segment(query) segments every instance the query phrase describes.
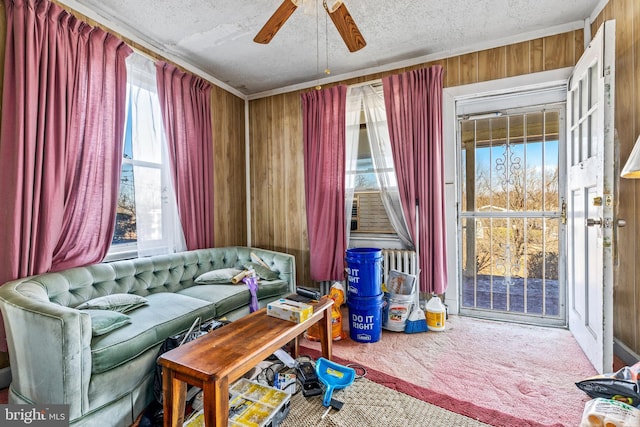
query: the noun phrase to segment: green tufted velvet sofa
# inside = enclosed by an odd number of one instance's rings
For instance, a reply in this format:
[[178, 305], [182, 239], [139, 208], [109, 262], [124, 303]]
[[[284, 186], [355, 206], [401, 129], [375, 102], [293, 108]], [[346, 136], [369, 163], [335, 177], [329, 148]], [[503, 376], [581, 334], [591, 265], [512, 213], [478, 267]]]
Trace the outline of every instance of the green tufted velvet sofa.
[[[222, 247], [99, 264], [39, 275], [8, 282], [0, 288], [0, 308], [4, 319], [9, 349], [12, 379], [9, 394], [9, 403], [44, 404], [69, 404], [71, 426], [129, 426], [153, 399], [153, 378], [159, 347], [168, 336], [187, 330], [198, 316], [204, 320], [223, 317], [234, 320], [249, 312], [250, 295], [246, 285], [197, 285], [193, 280], [206, 271], [232, 267], [241, 269], [244, 263], [251, 261], [251, 251], [259, 256], [280, 277], [276, 280], [259, 282], [258, 295], [260, 307], [295, 291], [295, 260], [292, 255], [250, 247]], [[104, 335], [92, 336], [90, 315], [74, 307], [90, 299], [115, 293], [130, 293], [142, 296], [148, 300], [147, 305], [127, 313], [131, 318], [131, 323]]]

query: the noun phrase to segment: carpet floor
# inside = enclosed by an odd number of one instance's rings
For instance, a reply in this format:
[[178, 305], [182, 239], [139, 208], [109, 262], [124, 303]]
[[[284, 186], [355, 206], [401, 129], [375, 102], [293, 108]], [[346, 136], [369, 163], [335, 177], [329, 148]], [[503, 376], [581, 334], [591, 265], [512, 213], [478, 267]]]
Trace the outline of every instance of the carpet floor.
[[[436, 393], [451, 397], [451, 402], [468, 402], [482, 408], [503, 413], [513, 419], [521, 419], [525, 425], [563, 426], [579, 425], [588, 396], [575, 386], [575, 381], [597, 374], [568, 330], [490, 321], [450, 315], [444, 331], [408, 334], [383, 330], [381, 340], [375, 343], [359, 343], [348, 338], [333, 343], [333, 354], [342, 359], [363, 365]], [[320, 348], [319, 343], [303, 339], [300, 345], [316, 351]], [[501, 420], [480, 419], [486, 423], [497, 426], [510, 426]], [[447, 408], [445, 399], [438, 405]], [[343, 326], [348, 330], [348, 323]]]
[[326, 408], [322, 406], [322, 396], [306, 398], [300, 392], [291, 397], [290, 412], [279, 427], [344, 427], [367, 426], [404, 427], [421, 427], [425, 426], [436, 427], [485, 427], [489, 425], [438, 407], [364, 378], [354, 380], [353, 384], [343, 389], [334, 391], [333, 398], [343, 403], [342, 408], [338, 411], [333, 409], [323, 418]]
[[[358, 343], [348, 338], [333, 343], [333, 352], [336, 357], [370, 368], [366, 377], [379, 385], [382, 397], [388, 388], [395, 393], [393, 399], [405, 399], [394, 388], [406, 394], [411, 405], [400, 404], [402, 415], [385, 408], [386, 402], [396, 402], [384, 397], [381, 404], [352, 404], [359, 410], [347, 411], [347, 405], [340, 411], [333, 410], [319, 425], [317, 415], [308, 404], [323, 413], [321, 402], [306, 402], [303, 396], [294, 396], [294, 402], [302, 398], [302, 403], [293, 405], [284, 427], [313, 425], [330, 426], [378, 425], [344, 420], [348, 417], [361, 417], [373, 407], [385, 417], [384, 427], [393, 425], [478, 425], [476, 419], [494, 426], [579, 426], [584, 406], [589, 399], [574, 383], [596, 373], [568, 330], [504, 323], [450, 315], [444, 331], [408, 334], [383, 330], [381, 340], [375, 343]], [[411, 424], [406, 417], [419, 420], [426, 411], [433, 411], [425, 401], [471, 418], [457, 423], [425, 423]], [[320, 347], [318, 342], [301, 339], [301, 353], [311, 353], [317, 357]], [[7, 389], [0, 390], [0, 403], [7, 403]], [[473, 415], [474, 411], [488, 413], [489, 417], [481, 418]], [[345, 312], [343, 328], [348, 331], [347, 317]], [[308, 415], [310, 424], [297, 419]], [[428, 412], [431, 421], [439, 416]], [[524, 420], [516, 425], [508, 420]], [[351, 391], [359, 393], [360, 384]], [[346, 394], [351, 387], [337, 392]], [[399, 424], [394, 424], [393, 419], [402, 420]], [[416, 414], [411, 414], [415, 404]]]

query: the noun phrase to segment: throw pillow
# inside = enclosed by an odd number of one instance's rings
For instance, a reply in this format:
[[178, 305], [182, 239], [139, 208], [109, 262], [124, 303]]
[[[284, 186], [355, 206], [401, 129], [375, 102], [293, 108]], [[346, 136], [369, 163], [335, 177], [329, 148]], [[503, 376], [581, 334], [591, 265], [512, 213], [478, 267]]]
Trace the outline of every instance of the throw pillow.
[[252, 262], [248, 262], [244, 264], [245, 268], [249, 269], [253, 269], [260, 278], [264, 280], [275, 280], [279, 278], [279, 273], [275, 272], [268, 268], [260, 264]]
[[143, 305], [147, 304], [147, 299], [141, 296], [132, 294], [121, 293], [119, 294], [113, 294], [95, 298], [85, 302], [75, 308], [80, 309], [110, 310], [122, 313], [125, 313], [135, 309]]
[[195, 283], [208, 285], [213, 284], [227, 284], [231, 283], [231, 279], [243, 271], [238, 269], [232, 268], [224, 268], [206, 272], [199, 276], [195, 279]]
[[91, 309], [84, 309], [83, 311], [89, 314], [92, 322], [92, 336], [100, 336], [132, 322], [130, 316], [118, 312], [99, 309], [95, 310]]

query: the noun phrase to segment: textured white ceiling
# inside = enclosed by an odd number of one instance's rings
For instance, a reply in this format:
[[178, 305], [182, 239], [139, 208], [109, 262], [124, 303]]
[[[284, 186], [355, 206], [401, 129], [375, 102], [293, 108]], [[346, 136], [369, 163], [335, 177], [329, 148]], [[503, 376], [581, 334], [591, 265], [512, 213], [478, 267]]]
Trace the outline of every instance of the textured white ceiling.
[[[320, 79], [328, 80], [391, 68], [395, 65], [433, 59], [584, 27], [584, 21], [603, 5], [603, 0], [344, 0], [368, 45], [356, 53], [349, 53], [319, 1], [320, 15], [312, 14], [300, 6], [268, 45], [255, 44], [252, 39], [283, 0], [58, 0], [65, 4], [112, 28], [126, 37], [141, 41], [167, 57], [180, 61], [249, 97], [288, 87], [313, 84]], [[332, 73], [328, 76], [324, 73], [327, 63]]]

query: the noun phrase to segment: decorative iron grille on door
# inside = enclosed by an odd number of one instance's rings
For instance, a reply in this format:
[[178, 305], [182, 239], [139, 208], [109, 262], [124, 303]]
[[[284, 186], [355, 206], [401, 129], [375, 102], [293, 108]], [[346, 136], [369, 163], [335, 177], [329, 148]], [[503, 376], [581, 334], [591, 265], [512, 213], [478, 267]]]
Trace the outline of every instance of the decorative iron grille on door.
[[563, 108], [547, 109], [530, 110], [490, 117], [484, 116], [459, 119], [460, 165], [460, 213], [459, 217], [460, 255], [460, 295], [461, 313], [500, 319], [524, 321], [547, 324], [565, 324], [562, 258], [563, 243], [563, 172], [561, 158]]

